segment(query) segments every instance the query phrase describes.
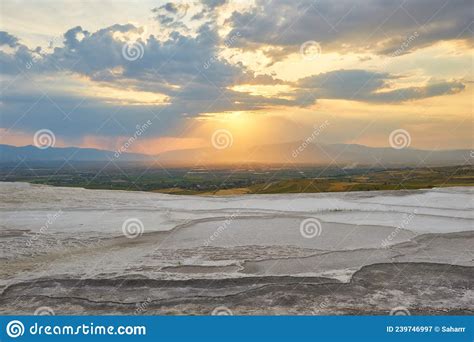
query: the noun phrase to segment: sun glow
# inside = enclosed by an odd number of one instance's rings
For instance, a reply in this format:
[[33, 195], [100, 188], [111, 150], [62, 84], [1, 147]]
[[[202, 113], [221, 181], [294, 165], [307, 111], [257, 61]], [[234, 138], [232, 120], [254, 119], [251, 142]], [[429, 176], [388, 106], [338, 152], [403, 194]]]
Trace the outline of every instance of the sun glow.
[[168, 104], [169, 99], [166, 95], [158, 93], [128, 89], [120, 89], [112, 87], [99, 85], [93, 85], [87, 88], [86, 92], [89, 96], [99, 98], [108, 103], [117, 103], [127, 105], [151, 105], [149, 104], [161, 105]]
[[290, 98], [289, 96], [285, 96], [285, 94], [290, 92], [295, 89], [288, 85], [260, 85], [245, 84], [241, 85], [237, 85], [229, 89], [239, 92], [247, 93], [253, 96], [264, 96], [271, 97]]

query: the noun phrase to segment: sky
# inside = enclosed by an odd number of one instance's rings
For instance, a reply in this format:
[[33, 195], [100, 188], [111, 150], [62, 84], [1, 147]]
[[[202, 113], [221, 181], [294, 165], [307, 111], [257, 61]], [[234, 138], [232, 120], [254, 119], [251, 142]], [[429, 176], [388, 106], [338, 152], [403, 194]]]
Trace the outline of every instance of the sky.
[[2, 0], [0, 12], [0, 72], [1, 88], [0, 111], [0, 143], [21, 146], [34, 144], [39, 132], [47, 131], [54, 136], [55, 146], [79, 146], [153, 154], [182, 149], [213, 147], [221, 148], [221, 143], [241, 148], [301, 141], [313, 136], [320, 144], [343, 143], [383, 147], [393, 145], [393, 134], [401, 131], [408, 142], [405, 147], [436, 150], [451, 149], [473, 149], [473, 3], [469, 0], [369, 0], [365, 1], [331, 0], [260, 0], [252, 1], [209, 0], [176, 2], [156, 1], [41, 1]]

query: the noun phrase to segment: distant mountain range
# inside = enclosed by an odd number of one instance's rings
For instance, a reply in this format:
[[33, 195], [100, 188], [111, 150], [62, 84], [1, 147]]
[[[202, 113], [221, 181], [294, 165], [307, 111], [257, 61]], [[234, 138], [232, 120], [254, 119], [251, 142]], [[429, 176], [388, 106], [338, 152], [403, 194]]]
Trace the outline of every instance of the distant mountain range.
[[0, 144], [0, 162], [37, 161], [63, 161], [67, 160], [73, 162], [86, 161], [97, 162], [113, 160], [117, 162], [139, 162], [158, 161], [164, 165], [174, 165], [189, 166], [209, 164], [229, 164], [250, 163], [273, 164], [301, 164], [324, 165], [331, 164], [342, 167], [349, 168], [360, 166], [421, 166], [428, 165], [439, 166], [458, 165], [472, 162], [471, 150], [447, 150], [435, 151], [406, 148], [398, 150], [391, 148], [377, 148], [353, 144], [319, 144], [296, 142], [258, 146], [247, 149], [239, 149], [232, 147], [220, 150], [212, 148], [187, 149], [167, 152], [154, 156], [135, 153], [122, 153], [118, 156], [116, 152], [111, 151], [87, 148], [69, 147], [65, 148], [53, 147], [45, 149], [40, 149], [34, 146], [18, 147]]
[[145, 161], [152, 160], [152, 157], [147, 155], [134, 153], [123, 153], [116, 157], [116, 152], [90, 148], [66, 147], [52, 147], [44, 149], [41, 149], [31, 145], [19, 147], [8, 145], [0, 144], [0, 162], [17, 162], [21, 160], [28, 161], [104, 161], [112, 160], [131, 161]]
[[247, 149], [231, 149], [217, 150], [213, 148], [206, 148], [172, 151], [160, 154], [158, 158], [164, 164], [179, 164], [185, 162], [193, 165], [202, 164], [211, 161], [217, 164], [248, 163], [277, 164], [284, 164], [333, 165], [348, 168], [360, 166], [422, 166], [427, 165], [440, 166], [459, 165], [472, 162], [474, 158], [470, 157], [471, 150], [447, 150], [435, 151], [406, 148], [402, 149], [386, 148], [377, 148], [354, 144], [320, 144], [296, 142], [257, 146]]

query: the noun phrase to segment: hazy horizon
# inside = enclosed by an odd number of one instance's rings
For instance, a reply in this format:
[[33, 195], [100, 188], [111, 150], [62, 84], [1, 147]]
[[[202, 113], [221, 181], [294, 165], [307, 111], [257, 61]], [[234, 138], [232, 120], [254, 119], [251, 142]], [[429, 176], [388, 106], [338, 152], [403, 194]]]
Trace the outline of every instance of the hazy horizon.
[[377, 148], [368, 147], [363, 145], [337, 144], [324, 145], [310, 142], [295, 142], [270, 145], [255, 146], [248, 148], [237, 148], [230, 146], [223, 150], [209, 147], [169, 151], [154, 155], [131, 153], [125, 149], [116, 151], [97, 149], [86, 149], [78, 147], [71, 147], [42, 149], [33, 145], [18, 147], [0, 144], [0, 163], [65, 161], [70, 162], [91, 161], [108, 163], [135, 162], [137, 167], [143, 164], [148, 164], [156, 162], [162, 167], [177, 167], [192, 168], [204, 166], [208, 168], [219, 167], [237, 167], [241, 165], [280, 166], [289, 167], [316, 166], [334, 166], [344, 168], [349, 168], [373, 166], [381, 167], [423, 167], [436, 166], [471, 165], [472, 152], [468, 150], [442, 150], [438, 151], [420, 150], [411, 148], [395, 149], [391, 147]]

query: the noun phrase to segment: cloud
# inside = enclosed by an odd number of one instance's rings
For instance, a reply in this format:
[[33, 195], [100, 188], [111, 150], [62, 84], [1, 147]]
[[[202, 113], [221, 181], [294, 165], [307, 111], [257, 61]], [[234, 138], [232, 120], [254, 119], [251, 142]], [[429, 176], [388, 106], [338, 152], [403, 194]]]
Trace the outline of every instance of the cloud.
[[80, 46], [80, 42], [79, 38], [81, 37], [81, 40], [90, 36], [90, 33], [87, 31], [85, 31], [79, 26], [76, 27], [71, 29], [67, 31], [64, 35], [64, 45], [68, 47], [70, 49], [74, 49]]
[[41, 48], [39, 47], [34, 50], [29, 49], [28, 47], [20, 43], [20, 40], [16, 37], [12, 35], [7, 32], [1, 31], [0, 34], [0, 46], [8, 46], [14, 51], [10, 52], [7, 52], [0, 50], [0, 74], [8, 75], [12, 75], [20, 73], [25, 67], [29, 66], [32, 61], [40, 58], [41, 54]]
[[214, 9], [223, 5], [228, 1], [226, 0], [202, 0], [202, 4], [206, 6], [206, 7], [210, 9]]
[[[152, 35], [141, 39], [142, 29], [131, 24], [122, 25], [116, 24], [91, 33], [78, 26], [64, 33], [64, 46], [55, 48], [52, 53], [30, 50], [20, 44], [12, 54], [0, 52], [1, 70], [3, 74], [16, 75], [15, 83], [3, 91], [2, 126], [8, 128], [15, 124], [27, 131], [34, 131], [46, 124], [58, 134], [77, 136], [96, 133], [99, 126], [104, 135], [126, 134], [134, 131], [136, 124], [155, 116], [159, 112], [158, 121], [146, 133], [160, 135], [171, 132], [184, 121], [205, 112], [218, 112], [232, 110], [258, 110], [270, 105], [292, 104], [287, 100], [270, 98], [233, 91], [228, 89], [242, 80], [250, 82], [257, 80], [271, 82], [271, 78], [255, 75], [240, 64], [231, 64], [218, 56], [219, 48], [215, 43], [220, 40], [215, 29], [203, 24], [192, 37], [174, 31], [167, 39], [161, 40]], [[167, 104], [144, 105], [139, 107], [120, 102], [120, 98], [103, 100], [100, 91], [101, 85], [107, 93], [113, 94], [113, 87], [133, 93], [156, 93], [168, 98]], [[134, 43], [140, 45], [143, 50], [141, 58], [131, 61], [123, 57], [123, 48], [131, 37], [137, 37]], [[81, 89], [88, 86], [89, 82], [94, 82], [97, 95], [93, 96]]]
[[232, 27], [229, 36], [238, 31], [243, 35], [238, 44], [243, 48], [252, 50], [266, 45], [279, 46], [284, 49], [276, 51], [289, 53], [298, 51], [298, 46], [307, 41], [319, 41], [324, 51], [355, 52], [371, 52], [376, 54], [391, 55], [402, 46], [406, 44], [407, 39], [417, 31], [418, 37], [405, 47], [404, 53], [444, 40], [463, 39], [472, 43], [472, 32], [470, 28], [473, 20], [472, 1], [468, 0], [447, 1], [443, 0], [393, 1], [377, 0], [359, 1], [305, 0], [296, 2], [289, 0], [257, 0], [257, 5], [246, 12], [234, 12], [226, 23]]
[[155, 15], [155, 19], [162, 25], [165, 27], [170, 27], [175, 28], [186, 27], [181, 21], [187, 14], [191, 6], [187, 3], [175, 3], [169, 2], [159, 7], [153, 8], [152, 11]]
[[424, 86], [400, 88], [391, 90], [388, 81], [393, 81], [400, 77], [384, 73], [361, 70], [337, 70], [308, 77], [302, 79], [297, 82], [298, 90], [297, 101], [302, 105], [310, 105], [317, 99], [339, 99], [372, 102], [384, 102], [388, 103], [393, 102], [397, 103], [442, 95], [453, 94], [462, 91], [465, 87], [461, 82], [453, 81], [439, 81], [428, 84]]
[[[73, 27], [64, 33], [63, 45], [52, 50], [30, 49], [17, 38], [6, 32], [0, 32], [0, 45], [9, 46], [10, 53], [0, 50], [0, 72], [9, 85], [2, 92], [2, 116], [1, 127], [33, 132], [46, 126], [59, 136], [78, 137], [87, 135], [122, 136], [133, 135], [136, 125], [151, 119], [155, 122], [146, 133], [151, 136], [172, 135], [191, 118], [206, 113], [216, 113], [232, 111], [254, 111], [281, 106], [309, 106], [319, 99], [342, 99], [369, 102], [400, 102], [459, 92], [465, 88], [459, 81], [432, 81], [428, 85], [398, 89], [390, 88], [400, 76], [365, 70], [337, 70], [307, 77], [295, 82], [284, 81], [274, 76], [254, 72], [238, 62], [232, 63], [222, 57], [220, 53], [226, 39], [219, 35], [219, 29], [210, 12], [226, 2], [221, 0], [203, 2], [203, 16], [210, 20], [188, 34], [171, 29], [168, 36], [145, 35], [143, 28], [130, 24], [116, 24], [91, 32], [80, 26]], [[271, 6], [259, 1], [257, 10], [241, 13], [234, 12], [228, 22], [233, 29], [226, 38], [234, 45], [249, 48], [272, 43], [274, 53], [282, 57], [303, 41], [319, 40], [333, 47], [351, 45], [382, 53], [395, 42], [395, 38], [414, 28], [407, 19], [400, 19], [402, 24], [388, 20], [383, 25], [384, 35], [374, 29], [385, 14], [399, 12], [399, 3], [370, 0], [371, 7], [359, 1], [349, 13], [349, 2], [334, 3], [323, 0], [310, 4], [305, 1], [299, 6], [292, 2], [274, 1]], [[445, 30], [442, 37], [449, 38], [448, 29], [456, 23], [444, 14], [461, 12], [462, 1], [456, 4], [446, 4], [412, 43], [426, 39], [443, 21]], [[187, 12], [182, 4], [168, 3], [152, 10], [161, 25], [179, 26]], [[234, 89], [236, 85], [273, 86], [281, 85], [286, 87], [285, 93], [269, 94]], [[124, 58], [123, 49], [127, 43], [137, 44], [141, 49], [139, 58], [132, 60]], [[114, 88], [138, 96], [147, 96], [147, 100], [124, 101], [120, 96], [114, 97]], [[150, 104], [150, 94], [156, 94], [167, 100]], [[357, 45], [355, 39], [362, 36], [369, 39], [367, 45]], [[423, 13], [418, 13], [416, 5], [411, 11], [422, 23]], [[332, 23], [333, 28], [321, 18], [315, 21], [316, 15], [322, 15]], [[459, 23], [466, 18], [466, 13], [459, 13]], [[94, 91], [84, 91], [92, 82]], [[385, 33], [392, 34], [388, 41]]]
[[19, 43], [18, 38], [4, 31], [0, 31], [0, 46], [5, 45], [7, 45], [13, 48], [17, 46], [18, 46]]

